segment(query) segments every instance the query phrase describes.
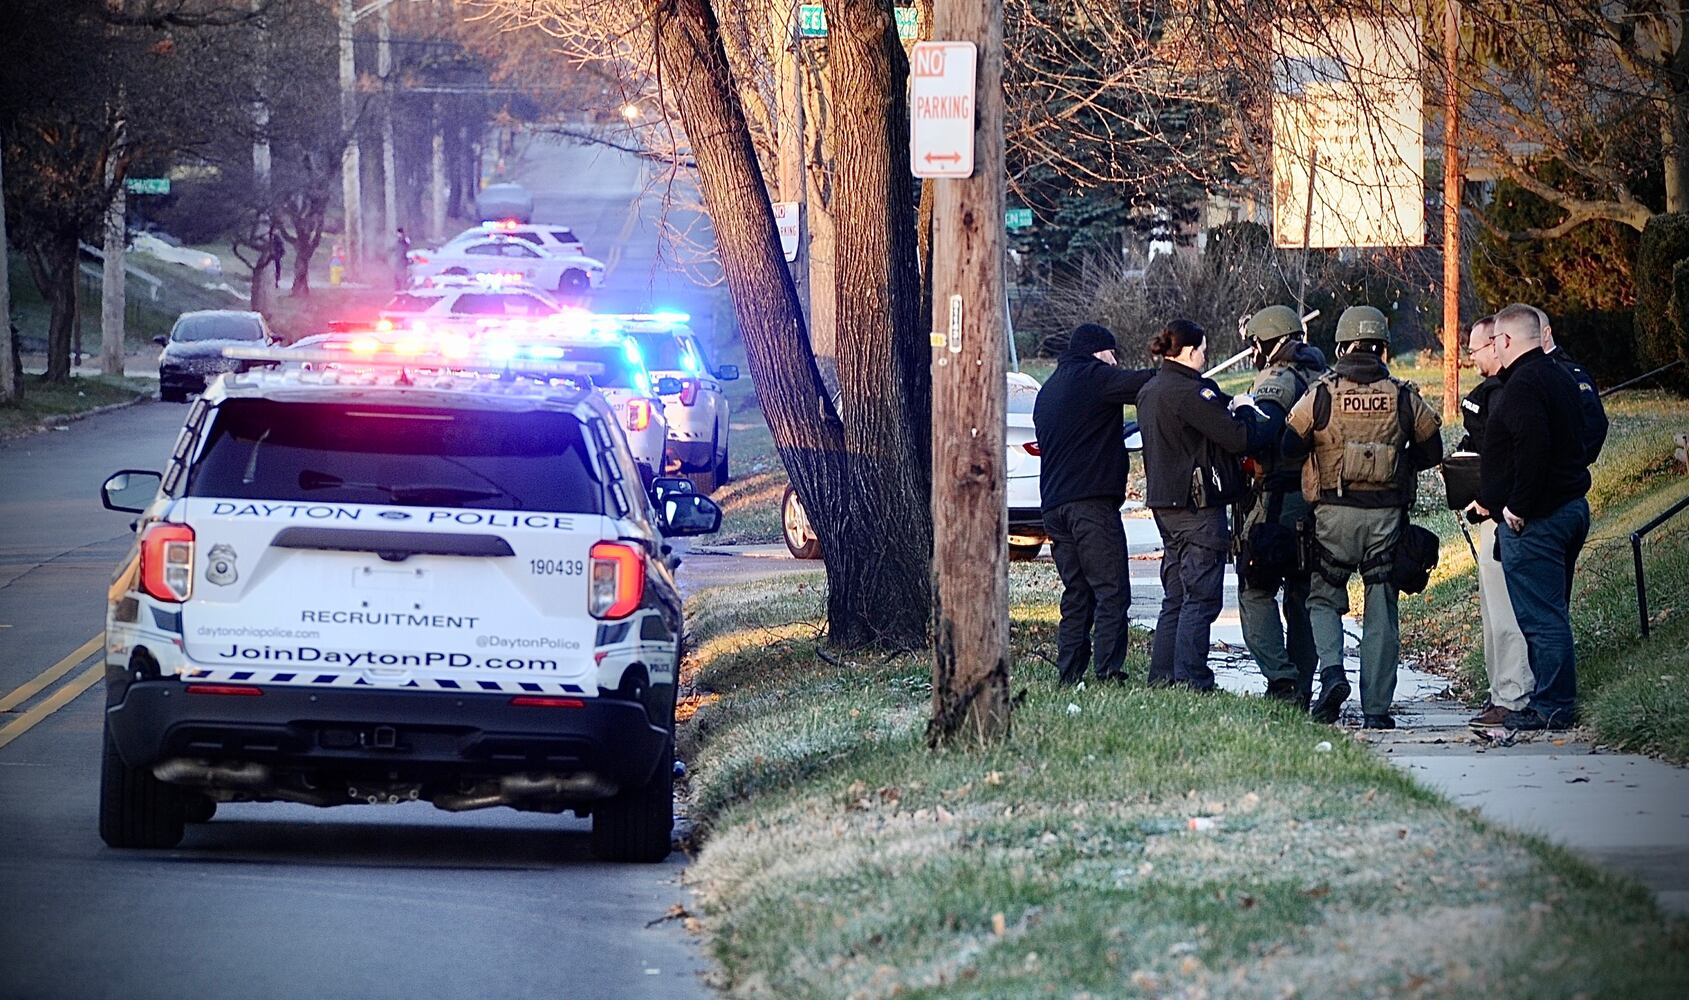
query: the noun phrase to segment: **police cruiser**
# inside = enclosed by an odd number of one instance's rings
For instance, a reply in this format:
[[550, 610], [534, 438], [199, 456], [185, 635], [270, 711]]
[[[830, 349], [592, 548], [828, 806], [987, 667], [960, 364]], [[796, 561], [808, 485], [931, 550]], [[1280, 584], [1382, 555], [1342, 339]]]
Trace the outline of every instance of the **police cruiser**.
[[670, 853], [674, 708], [682, 641], [681, 606], [666, 538], [717, 531], [721, 510], [682, 480], [658, 480], [647, 494], [616, 415], [591, 385], [592, 364], [435, 356], [252, 348], [232, 352], [280, 366], [220, 377], [194, 405], [163, 471], [118, 471], [101, 488], [107, 508], [136, 513], [136, 540], [109, 589], [100, 834], [113, 847], [169, 847], [224, 802], [279, 801], [325, 806], [422, 800], [451, 811], [497, 806], [592, 816], [592, 850], [606, 860], [657, 861]]

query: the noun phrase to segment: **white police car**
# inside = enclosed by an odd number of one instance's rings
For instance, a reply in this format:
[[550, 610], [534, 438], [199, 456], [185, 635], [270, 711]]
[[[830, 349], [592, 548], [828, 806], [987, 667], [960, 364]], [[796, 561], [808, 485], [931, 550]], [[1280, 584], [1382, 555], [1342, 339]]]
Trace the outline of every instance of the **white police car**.
[[716, 531], [721, 511], [678, 479], [645, 493], [617, 416], [589, 384], [590, 364], [531, 365], [518, 377], [505, 365], [439, 357], [329, 354], [311, 371], [300, 351], [253, 350], [281, 368], [220, 377], [193, 406], [163, 472], [119, 471], [101, 489], [107, 508], [137, 513], [136, 542], [111, 585], [106, 637], [107, 691], [99, 832], [114, 847], [169, 847], [226, 801], [286, 801], [323, 806], [424, 800], [451, 811], [497, 806], [592, 815], [592, 849], [605, 859], [655, 861], [669, 854], [672, 817], [673, 718], [682, 640], [681, 605], [666, 537]]

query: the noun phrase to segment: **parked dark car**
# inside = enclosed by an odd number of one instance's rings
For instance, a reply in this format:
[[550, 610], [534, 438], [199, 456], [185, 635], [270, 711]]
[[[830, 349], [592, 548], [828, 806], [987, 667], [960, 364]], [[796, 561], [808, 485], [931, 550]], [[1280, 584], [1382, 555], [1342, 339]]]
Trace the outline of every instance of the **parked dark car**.
[[532, 194], [523, 185], [512, 183], [499, 183], [487, 186], [476, 195], [476, 207], [479, 218], [486, 221], [509, 220], [519, 223], [532, 222], [534, 207]]
[[164, 347], [159, 360], [160, 396], [162, 401], [185, 402], [189, 394], [201, 393], [210, 379], [221, 373], [247, 370], [250, 363], [223, 357], [223, 349], [236, 345], [268, 345], [276, 342], [263, 316], [255, 312], [230, 310], [206, 310], [183, 313], [179, 316], [168, 338], [155, 336], [155, 342]]

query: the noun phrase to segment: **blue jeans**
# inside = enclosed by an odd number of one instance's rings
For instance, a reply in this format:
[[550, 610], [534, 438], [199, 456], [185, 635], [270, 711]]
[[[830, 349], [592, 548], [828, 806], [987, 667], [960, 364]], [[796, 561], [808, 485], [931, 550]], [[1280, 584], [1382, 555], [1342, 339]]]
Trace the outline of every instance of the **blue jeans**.
[[1154, 509], [1153, 514], [1163, 541], [1161, 574], [1164, 596], [1152, 642], [1149, 679], [1152, 683], [1184, 685], [1200, 691], [1214, 688], [1215, 677], [1208, 665], [1211, 627], [1223, 607], [1224, 570], [1228, 560], [1230, 538], [1225, 509], [1218, 507], [1195, 511], [1180, 509]]
[[1591, 514], [1585, 498], [1570, 501], [1545, 517], [1527, 521], [1521, 533], [1502, 525], [1496, 528], [1509, 598], [1526, 641], [1535, 690], [1528, 703], [1531, 710], [1550, 723], [1573, 722], [1576, 703], [1576, 673], [1574, 643], [1569, 614], [1570, 580], [1577, 557], [1587, 537]]

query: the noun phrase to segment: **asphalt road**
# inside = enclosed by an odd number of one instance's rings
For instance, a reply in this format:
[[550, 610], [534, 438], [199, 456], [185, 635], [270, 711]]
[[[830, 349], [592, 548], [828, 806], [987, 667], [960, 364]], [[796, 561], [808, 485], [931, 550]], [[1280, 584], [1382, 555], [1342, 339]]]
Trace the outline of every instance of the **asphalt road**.
[[[129, 516], [102, 510], [96, 493], [103, 476], [122, 467], [160, 468], [186, 411], [182, 406], [147, 403], [0, 445], [0, 699], [14, 702], [1, 715], [0, 782], [0, 997], [405, 997], [679, 997], [704, 995], [705, 959], [677, 921], [659, 920], [684, 894], [680, 853], [656, 866], [610, 866], [589, 857], [587, 820], [495, 810], [448, 815], [424, 804], [320, 810], [294, 805], [228, 805], [171, 851], [117, 851], [104, 847], [96, 831], [101, 715], [99, 684], [90, 686], [108, 581], [130, 541]], [[540, 218], [576, 224], [591, 251], [603, 255], [619, 238], [625, 246], [606, 293], [631, 310], [640, 296], [661, 295], [707, 321], [711, 296], [662, 273], [653, 225], [638, 224], [644, 168], [626, 158], [547, 148], [525, 165], [557, 180], [536, 189]], [[54, 681], [25, 699], [7, 696], [54, 666], [62, 667]], [[589, 180], [578, 196], [553, 193], [574, 180]]]

